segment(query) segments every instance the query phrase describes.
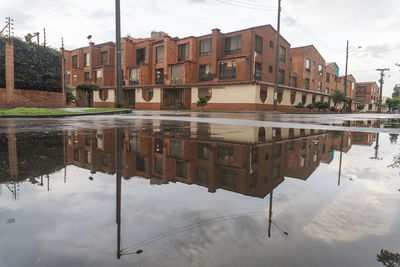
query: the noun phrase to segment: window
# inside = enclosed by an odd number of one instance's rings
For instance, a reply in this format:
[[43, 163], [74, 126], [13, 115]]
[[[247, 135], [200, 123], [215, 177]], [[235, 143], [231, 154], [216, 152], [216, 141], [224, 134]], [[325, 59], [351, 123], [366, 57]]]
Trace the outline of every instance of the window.
[[74, 150], [74, 161], [79, 161], [79, 150]]
[[131, 152], [138, 152], [139, 150], [139, 138], [137, 134], [135, 133], [130, 133], [129, 136], [129, 144], [128, 151]]
[[290, 86], [295, 87], [297, 87], [297, 77], [295, 77], [291, 76], [290, 79]]
[[203, 183], [207, 184], [208, 182], [208, 169], [207, 169], [203, 167], [198, 166], [197, 169], [197, 181]]
[[229, 170], [223, 170], [222, 173], [221, 181], [224, 186], [236, 187], [237, 173], [235, 171]]
[[164, 46], [160, 46], [156, 47], [156, 63], [160, 63], [164, 62]]
[[260, 90], [260, 99], [262, 103], [266, 103], [265, 102], [267, 99], [267, 88], [263, 87], [261, 87]]
[[176, 176], [179, 177], [183, 178], [187, 178], [187, 162], [183, 162], [177, 161], [176, 164]]
[[330, 74], [328, 73], [326, 73], [326, 82], [329, 83], [330, 81]]
[[365, 102], [365, 96], [357, 96], [356, 99], [357, 102]]
[[279, 69], [278, 76], [278, 83], [280, 84], [284, 84], [285, 80], [285, 71], [281, 69]]
[[78, 57], [79, 56], [75, 55], [73, 56], [72, 57], [72, 67], [77, 67], [78, 63]]
[[178, 140], [171, 140], [170, 143], [170, 156], [178, 158], [181, 158], [182, 145], [182, 141]]
[[240, 53], [241, 51], [241, 35], [236, 35], [238, 36], [229, 37], [225, 38], [225, 54], [229, 54]]
[[252, 148], [251, 153], [251, 163], [254, 164], [258, 162], [258, 157], [259, 153], [258, 152], [258, 148], [256, 147], [254, 148]]
[[207, 40], [202, 40], [200, 41], [199, 54], [201, 56], [207, 56], [211, 55], [211, 48], [212, 50], [211, 43], [211, 39], [205, 39]]
[[86, 67], [90, 66], [90, 54], [84, 54], [84, 67]]
[[255, 63], [254, 79], [255, 80], [261, 80], [262, 78], [262, 64], [258, 62]]
[[308, 59], [306, 59], [306, 61], [305, 68], [307, 72], [310, 72], [311, 65], [311, 61]]
[[323, 66], [322, 65], [318, 65], [318, 72], [320, 76], [323, 76]]
[[303, 156], [300, 156], [300, 167], [304, 167], [305, 166], [305, 162], [306, 160], [305, 155], [301, 155]]
[[84, 150], [86, 151], [84, 151], [85, 153], [84, 152], [85, 158], [85, 163], [86, 163], [90, 164], [91, 162], [92, 157], [90, 156], [92, 156], [91, 151]]
[[235, 79], [236, 77], [236, 61], [232, 60], [230, 61], [220, 62], [220, 80], [231, 79]]
[[367, 87], [365, 86], [358, 86], [357, 89], [357, 93], [366, 93], [367, 91]]
[[176, 65], [171, 67], [171, 84], [182, 84], [183, 82], [182, 69], [182, 65]]
[[164, 78], [164, 69], [162, 68], [158, 68], [160, 69], [156, 69], [155, 76], [155, 83], [158, 84], [163, 84], [165, 83]]
[[102, 154], [102, 166], [107, 167], [109, 166], [109, 160], [110, 162], [109, 155], [107, 154]]
[[272, 41], [270, 41], [269, 46], [270, 48], [274, 48], [274, 42]]
[[233, 162], [234, 151], [233, 148], [227, 147], [218, 147], [217, 150], [217, 155], [218, 163], [227, 164], [232, 164]]
[[255, 188], [257, 185], [257, 172], [255, 172], [251, 174], [249, 178], [249, 187], [251, 188]]
[[328, 86], [325, 90], [325, 93], [328, 94], [329, 94], [329, 90]]
[[286, 48], [282, 46], [280, 46], [279, 53], [279, 57], [280, 61], [285, 62], [286, 58]]
[[208, 102], [211, 98], [212, 94], [212, 89], [210, 88], [198, 88], [198, 97], [199, 99], [201, 98], [205, 98]]
[[313, 162], [317, 162], [318, 158], [318, 152], [316, 149], [314, 152], [313, 158]]
[[178, 45], [178, 61], [182, 61], [190, 59], [189, 58], [189, 43], [184, 43], [186, 44], [182, 44]]
[[318, 87], [318, 91], [320, 91], [321, 93], [322, 89], [322, 82], [318, 81], [318, 85], [317, 83]]
[[108, 64], [108, 51], [105, 51], [101, 52], [101, 65], [105, 65]]
[[160, 158], [155, 158], [155, 173], [161, 175], [163, 174], [163, 160]]
[[159, 138], [156, 138], [155, 141], [155, 152], [158, 153], [163, 153], [163, 139]]
[[133, 68], [129, 69], [129, 85], [138, 85], [139, 83], [140, 72], [140, 68], [138, 66], [137, 68]]
[[269, 73], [273, 73], [273, 66], [269, 66]]
[[96, 70], [95, 71], [95, 83], [99, 85], [102, 85], [103, 71], [103, 69], [98, 69]]
[[198, 143], [197, 148], [197, 155], [198, 159], [208, 160], [209, 158], [209, 152], [211, 148], [211, 145], [208, 144]]
[[87, 82], [85, 83], [90, 82], [90, 73], [88, 72], [84, 72], [84, 81]]
[[263, 40], [264, 39], [260, 36], [256, 35], [255, 38], [255, 50], [258, 54], [262, 54]]
[[278, 179], [280, 176], [280, 165], [276, 166], [275, 166], [272, 171], [272, 178], [274, 179]]
[[153, 89], [142, 89], [142, 95], [143, 99], [147, 102], [150, 102], [152, 100], [154, 93], [153, 94]]
[[140, 48], [142, 49], [137, 49], [136, 52], [136, 65], [139, 65], [143, 63], [143, 64], [146, 63], [146, 48]]
[[65, 80], [67, 85], [70, 85], [71, 83], [71, 74], [68, 70], [65, 74]]
[[304, 88], [307, 90], [311, 89], [310, 88], [310, 79], [306, 78], [305, 77]]
[[121, 65], [124, 65], [124, 50], [122, 50], [120, 51], [121, 59]]
[[146, 170], [145, 161], [144, 157], [143, 157], [139, 155], [137, 155], [136, 158], [136, 168], [137, 170], [145, 172]]
[[211, 64], [204, 64], [199, 66], [199, 81], [208, 81], [212, 80], [211, 69]]
[[287, 144], [287, 151], [293, 151], [294, 145], [294, 141], [292, 140], [293, 141], [289, 141]]
[[281, 145], [280, 143], [276, 143], [273, 147], [273, 154], [274, 158], [282, 156], [281, 155]]

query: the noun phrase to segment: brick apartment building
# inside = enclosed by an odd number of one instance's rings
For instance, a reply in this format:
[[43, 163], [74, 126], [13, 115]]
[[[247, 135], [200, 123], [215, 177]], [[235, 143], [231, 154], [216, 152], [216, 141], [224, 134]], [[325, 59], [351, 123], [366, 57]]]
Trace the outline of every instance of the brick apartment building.
[[376, 82], [364, 82], [360, 83], [357, 83], [356, 87], [355, 96], [355, 100], [358, 102], [362, 103], [366, 106], [364, 110], [368, 112], [377, 112], [379, 104], [380, 90]]
[[[223, 33], [218, 29], [212, 30], [210, 34], [197, 37], [173, 38], [162, 32], [154, 32], [150, 38], [123, 38], [122, 43], [122, 65], [124, 85], [124, 106], [140, 109], [199, 109], [196, 104], [200, 97], [208, 98], [208, 104], [204, 109], [221, 110], [272, 110], [273, 98], [273, 92], [276, 30], [270, 25], [256, 27], [228, 33]], [[107, 75], [105, 67], [113, 68], [113, 43], [106, 43], [67, 51], [67, 78], [70, 74], [70, 83], [73, 87], [84, 81], [97, 82], [102, 89], [95, 93], [93, 106], [111, 106], [115, 100], [113, 83], [115, 79], [111, 74]], [[306, 104], [318, 101], [329, 101], [329, 95], [318, 91], [313, 92], [296, 87], [290, 85], [290, 45], [282, 36], [279, 51], [279, 67], [278, 110], [295, 111], [294, 105], [302, 101]], [[101, 52], [92, 53], [89, 49], [108, 50], [108, 65], [101, 64]], [[102, 80], [96, 79], [95, 70], [103, 71]], [[94, 63], [87, 67], [89, 61]]]
[[312, 91], [329, 93], [324, 91], [325, 85], [324, 77], [325, 75], [325, 60], [318, 51], [312, 44], [308, 46], [298, 47], [290, 49], [290, 54], [292, 66], [292, 70], [296, 75], [297, 85], [301, 88]]
[[[216, 110], [272, 110], [274, 96], [275, 52], [276, 30], [270, 25], [264, 25], [223, 34], [219, 29], [213, 29], [210, 34], [183, 38], [172, 37], [163, 32], [153, 32], [150, 38], [138, 38], [124, 37], [121, 42], [122, 58], [123, 89], [124, 93], [123, 106], [132, 108], [157, 110], [162, 109], [201, 109], [196, 105], [199, 98], [206, 98], [208, 103], [205, 109]], [[330, 102], [330, 96], [337, 90], [344, 91], [344, 78], [339, 76], [339, 66], [335, 63], [326, 63], [323, 57], [313, 45], [291, 48], [289, 43], [282, 36], [279, 49], [278, 90], [278, 111], [299, 111], [295, 106], [300, 102], [304, 105], [312, 104], [318, 101]], [[115, 101], [115, 45], [111, 42], [96, 45], [92, 43], [88, 46], [70, 51], [65, 50], [66, 59], [66, 81], [73, 87], [83, 82], [97, 83], [101, 89], [93, 94], [93, 106], [104, 107], [113, 106]], [[350, 74], [348, 78], [348, 96], [352, 102], [350, 108], [355, 111], [357, 103], [354, 99], [356, 79]], [[78, 92], [78, 105], [85, 104]], [[310, 111], [307, 108], [300, 111]]]

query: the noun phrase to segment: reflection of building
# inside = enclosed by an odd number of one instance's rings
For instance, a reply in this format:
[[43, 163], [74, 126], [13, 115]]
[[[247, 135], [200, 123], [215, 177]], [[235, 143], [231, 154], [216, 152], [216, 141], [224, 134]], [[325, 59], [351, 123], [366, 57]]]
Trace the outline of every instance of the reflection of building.
[[[278, 128], [235, 127], [204, 123], [156, 121], [146, 122], [139, 121], [134, 124], [121, 129], [124, 141], [122, 148], [122, 176], [126, 179], [136, 176], [147, 178], [153, 184], [166, 184], [170, 182], [179, 182], [206, 187], [210, 193], [222, 189], [250, 196], [263, 198], [288, 177], [306, 180], [317, 168], [321, 162], [330, 163], [333, 159], [334, 151], [348, 152], [353, 144], [371, 145], [374, 140], [374, 134], [333, 132], [326, 132], [318, 130]], [[15, 138], [11, 127], [8, 138], [0, 137], [0, 147], [4, 148], [0, 156], [8, 165], [0, 165], [2, 181], [14, 180], [19, 181], [33, 177], [41, 177], [69, 165], [74, 165], [88, 170], [92, 173], [99, 172], [114, 174], [117, 170], [117, 129], [103, 129], [79, 131], [67, 131], [61, 135], [55, 133], [38, 137], [34, 140], [24, 140], [23, 136]], [[29, 169], [21, 162], [29, 162]]]
[[354, 134], [353, 132], [354, 141], [353, 145], [362, 145], [371, 146], [376, 139], [376, 133], [369, 133], [359, 132], [355, 132]]
[[91, 170], [91, 172], [99, 171], [109, 173], [115, 173], [115, 130], [105, 129], [103, 130], [94, 130], [93, 132], [81, 133], [74, 131], [68, 131], [66, 134], [66, 163], [71, 164]]

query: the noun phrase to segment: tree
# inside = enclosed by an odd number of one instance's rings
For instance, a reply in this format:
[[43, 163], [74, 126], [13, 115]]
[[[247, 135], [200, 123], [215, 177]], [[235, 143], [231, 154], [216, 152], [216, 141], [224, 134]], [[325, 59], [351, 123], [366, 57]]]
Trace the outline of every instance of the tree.
[[69, 104], [75, 102], [75, 97], [72, 91], [72, 88], [69, 86], [65, 86], [66, 103], [67, 104]]
[[389, 109], [389, 111], [392, 111], [394, 109], [398, 109], [398, 108], [400, 105], [400, 97], [393, 97], [391, 98], [387, 98], [385, 102]]
[[76, 89], [85, 92], [86, 101], [87, 101], [89, 107], [93, 106], [92, 105], [92, 103], [93, 91], [101, 89], [95, 84], [83, 83], [77, 86]]
[[207, 104], [207, 99], [203, 97], [200, 97], [197, 103], [197, 106], [200, 107], [201, 107], [201, 111], [203, 111], [203, 107], [207, 105], [208, 103]]
[[384, 266], [391, 267], [396, 267], [400, 266], [400, 254], [398, 253], [392, 253], [386, 250], [382, 249], [381, 250], [380, 254], [377, 255], [377, 261], [382, 263]]
[[365, 105], [363, 104], [358, 104], [357, 107], [358, 110], [360, 111], [364, 109], [365, 107]]
[[345, 93], [338, 90], [335, 90], [334, 94], [332, 95], [332, 99], [335, 107], [340, 103], [342, 103], [347, 102], [347, 98], [345, 94], [343, 94]]
[[396, 84], [394, 88], [393, 89], [392, 97], [399, 97], [400, 95], [400, 84]]

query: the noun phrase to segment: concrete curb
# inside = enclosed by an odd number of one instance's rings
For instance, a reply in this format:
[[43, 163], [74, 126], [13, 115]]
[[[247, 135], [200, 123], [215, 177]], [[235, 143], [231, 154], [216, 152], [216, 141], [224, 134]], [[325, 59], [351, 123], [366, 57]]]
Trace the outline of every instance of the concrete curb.
[[70, 117], [83, 116], [104, 115], [125, 114], [133, 113], [131, 109], [127, 109], [125, 110], [113, 111], [93, 112], [81, 113], [77, 113], [67, 114], [69, 113], [61, 114], [36, 114], [16, 115], [0, 115], [0, 119], [5, 118], [57, 118]]

